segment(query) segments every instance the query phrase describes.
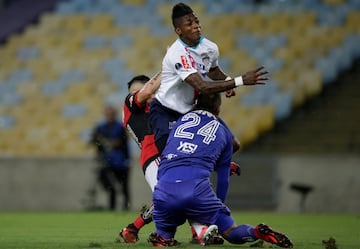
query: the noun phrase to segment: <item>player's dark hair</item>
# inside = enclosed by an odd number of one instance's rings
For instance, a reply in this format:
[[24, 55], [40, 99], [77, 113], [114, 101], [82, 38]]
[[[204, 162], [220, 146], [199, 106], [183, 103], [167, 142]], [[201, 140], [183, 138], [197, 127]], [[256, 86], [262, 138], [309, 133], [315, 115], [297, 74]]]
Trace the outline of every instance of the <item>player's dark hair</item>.
[[216, 113], [221, 104], [221, 97], [220, 93], [213, 93], [209, 94], [200, 94], [197, 99], [195, 107], [195, 109], [199, 109], [208, 111], [214, 114]]
[[174, 27], [176, 28], [177, 25], [176, 22], [177, 19], [186, 15], [193, 13], [193, 10], [187, 5], [183, 3], [179, 3], [175, 5], [174, 6], [172, 10], [172, 22]]
[[128, 85], [128, 89], [130, 89], [131, 85], [136, 82], [140, 82], [145, 84], [146, 82], [150, 80], [150, 78], [148, 76], [144, 75], [139, 75], [134, 77], [126, 84]]

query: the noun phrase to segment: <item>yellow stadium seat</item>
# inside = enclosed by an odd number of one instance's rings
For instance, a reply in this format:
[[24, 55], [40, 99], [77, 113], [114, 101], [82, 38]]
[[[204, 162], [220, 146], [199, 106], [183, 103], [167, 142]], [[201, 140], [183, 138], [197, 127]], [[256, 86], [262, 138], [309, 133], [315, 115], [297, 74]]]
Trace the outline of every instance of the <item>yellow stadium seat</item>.
[[122, 3], [132, 5], [141, 5], [145, 4], [145, 0], [121, 0]]
[[23, 97], [30, 96], [35, 96], [39, 93], [40, 89], [40, 85], [36, 83], [38, 82], [32, 81], [28, 81], [30, 82], [24, 82], [24, 83], [17, 86], [17, 90]]
[[270, 105], [262, 105], [260, 106], [255, 106], [251, 108], [249, 108], [249, 111], [256, 121], [256, 126], [259, 134], [261, 134], [272, 129], [274, 126], [275, 122], [275, 118], [274, 107]]
[[243, 20], [241, 28], [242, 29], [246, 32], [252, 33], [260, 35], [263, 35], [264, 33], [266, 19], [265, 18], [262, 14], [258, 13], [253, 13], [249, 14], [241, 15], [243, 16]]
[[346, 28], [346, 30], [352, 33], [359, 33], [360, 31], [360, 24], [359, 26], [360, 20], [360, 11], [358, 10], [353, 10], [347, 15], [344, 27]]
[[286, 89], [291, 92], [293, 97], [293, 101], [292, 104], [295, 108], [300, 106], [303, 105], [306, 100], [307, 97], [306, 94], [304, 87], [304, 86], [298, 83], [295, 83], [291, 85]]
[[40, 25], [38, 25], [38, 28], [50, 33], [62, 27], [63, 24], [66, 17], [49, 12], [45, 12], [47, 13], [42, 14], [40, 18]]
[[270, 35], [279, 34], [285, 32], [288, 28], [291, 18], [290, 17], [287, 13], [277, 13], [266, 17], [264, 24], [265, 24], [264, 29], [264, 35]]
[[230, 66], [228, 71], [226, 72], [230, 75], [234, 77], [240, 75], [245, 72], [249, 70], [251, 70], [259, 66], [257, 60], [243, 50], [238, 49], [236, 50], [235, 50], [231, 53], [224, 54], [230, 61]]
[[344, 3], [344, 0], [322, 0], [323, 3], [331, 5], [339, 5]]
[[234, 129], [234, 133], [235, 135], [239, 140], [241, 144], [241, 148], [243, 148], [245, 147], [256, 140], [258, 138], [259, 134], [257, 129], [256, 128], [255, 120], [245, 119]]
[[113, 25], [114, 19], [113, 21], [113, 16], [109, 14], [98, 14], [100, 15], [95, 15], [89, 18], [88, 20], [86, 33], [95, 34], [97, 35], [102, 34], [111, 34], [112, 32]]
[[280, 86], [283, 90], [287, 90], [288, 87], [293, 85], [295, 84], [298, 77], [298, 74], [297, 69], [294, 68], [290, 66], [291, 67], [286, 67], [273, 73], [271, 77], [278, 82], [279, 82]]
[[318, 95], [322, 91], [323, 87], [322, 77], [321, 72], [317, 71], [319, 70], [313, 70], [309, 69], [305, 71], [300, 76], [299, 74], [299, 79], [298, 79], [300, 84], [303, 85], [304, 90], [307, 97], [312, 97]]
[[76, 32], [85, 31], [87, 27], [87, 24], [88, 20], [86, 16], [82, 14], [75, 14], [73, 15], [69, 15], [65, 17], [64, 22], [62, 29], [65, 31], [71, 31], [75, 33]]

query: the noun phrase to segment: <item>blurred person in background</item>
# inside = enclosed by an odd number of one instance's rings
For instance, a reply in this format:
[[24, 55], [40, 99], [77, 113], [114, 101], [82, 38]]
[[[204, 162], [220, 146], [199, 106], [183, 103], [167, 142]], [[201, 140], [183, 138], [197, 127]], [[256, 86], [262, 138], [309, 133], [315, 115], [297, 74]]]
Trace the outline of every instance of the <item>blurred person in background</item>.
[[129, 210], [130, 206], [129, 176], [130, 166], [130, 155], [127, 134], [122, 122], [118, 120], [116, 109], [112, 106], [109, 105], [104, 108], [104, 114], [105, 120], [96, 125], [92, 133], [91, 142], [96, 148], [96, 155], [99, 166], [97, 174], [99, 181], [108, 194], [108, 208], [111, 210], [115, 210], [117, 205], [117, 197], [119, 186], [120, 184], [123, 197], [123, 201], [122, 210]]

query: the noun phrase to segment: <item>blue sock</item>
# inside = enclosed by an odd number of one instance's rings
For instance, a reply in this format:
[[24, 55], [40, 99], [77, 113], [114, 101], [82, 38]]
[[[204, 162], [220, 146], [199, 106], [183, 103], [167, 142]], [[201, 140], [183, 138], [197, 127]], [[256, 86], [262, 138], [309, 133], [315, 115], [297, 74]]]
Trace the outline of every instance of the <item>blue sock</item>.
[[257, 239], [254, 233], [254, 227], [246, 224], [243, 224], [238, 226], [230, 232], [229, 236], [226, 238], [230, 243], [237, 244], [242, 244], [248, 242], [252, 242], [256, 240], [258, 240]]

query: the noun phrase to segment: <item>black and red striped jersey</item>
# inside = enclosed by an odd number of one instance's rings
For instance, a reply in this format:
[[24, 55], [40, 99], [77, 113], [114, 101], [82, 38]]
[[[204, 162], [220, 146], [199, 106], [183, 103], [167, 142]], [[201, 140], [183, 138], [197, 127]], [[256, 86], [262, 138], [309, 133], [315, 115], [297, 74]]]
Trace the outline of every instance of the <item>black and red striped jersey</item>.
[[160, 155], [155, 144], [154, 135], [152, 131], [149, 119], [149, 108], [150, 108], [148, 104], [143, 104], [137, 101], [137, 93], [127, 95], [124, 105], [123, 120], [124, 127], [128, 130], [139, 146], [141, 150], [140, 159], [140, 163], [143, 168], [146, 165]]

